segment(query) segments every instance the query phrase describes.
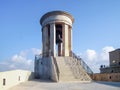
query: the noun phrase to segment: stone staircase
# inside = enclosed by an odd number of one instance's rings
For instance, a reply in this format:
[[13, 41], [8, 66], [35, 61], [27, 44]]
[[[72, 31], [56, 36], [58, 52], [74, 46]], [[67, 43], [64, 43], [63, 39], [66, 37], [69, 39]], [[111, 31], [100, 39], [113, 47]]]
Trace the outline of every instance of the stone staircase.
[[81, 63], [77, 60], [76, 60], [72, 57], [56, 57], [55, 60], [56, 60], [59, 71], [59, 81], [91, 81], [91, 78], [90, 77], [80, 64]]
[[71, 70], [69, 66], [69, 65], [66, 64], [64, 58], [65, 57], [56, 57], [57, 64], [59, 69], [59, 81], [73, 81], [75, 79]]
[[67, 64], [68, 66], [69, 64], [69, 68], [70, 67], [73, 74], [75, 78], [76, 79], [80, 81], [91, 81], [92, 79], [91, 78], [84, 67], [82, 66], [81, 61], [76, 59], [77, 58], [69, 57], [65, 57], [65, 59], [64, 59]]

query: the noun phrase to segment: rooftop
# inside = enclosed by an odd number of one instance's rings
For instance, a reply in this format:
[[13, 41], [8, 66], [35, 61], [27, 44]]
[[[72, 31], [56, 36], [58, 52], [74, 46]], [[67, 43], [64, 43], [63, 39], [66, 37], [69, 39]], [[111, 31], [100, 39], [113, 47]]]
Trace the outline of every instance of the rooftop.
[[30, 81], [23, 83], [20, 84], [8, 90], [96, 90], [97, 87], [97, 90], [119, 90], [120, 86], [120, 82], [62, 82], [56, 83], [49, 81], [40, 80], [36, 80], [34, 81]]

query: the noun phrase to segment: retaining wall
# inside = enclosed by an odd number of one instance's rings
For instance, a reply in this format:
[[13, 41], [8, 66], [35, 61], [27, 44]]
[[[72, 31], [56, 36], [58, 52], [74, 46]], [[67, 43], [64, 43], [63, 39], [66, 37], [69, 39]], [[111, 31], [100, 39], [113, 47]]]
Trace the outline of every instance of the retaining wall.
[[0, 72], [0, 90], [5, 90], [14, 86], [21, 83], [22, 82], [24, 82], [30, 80], [34, 78], [34, 74], [30, 71], [20, 70], [14, 70], [10, 71]]
[[91, 76], [93, 80], [98, 81], [109, 81], [120, 82], [120, 73], [98, 73], [94, 74]]

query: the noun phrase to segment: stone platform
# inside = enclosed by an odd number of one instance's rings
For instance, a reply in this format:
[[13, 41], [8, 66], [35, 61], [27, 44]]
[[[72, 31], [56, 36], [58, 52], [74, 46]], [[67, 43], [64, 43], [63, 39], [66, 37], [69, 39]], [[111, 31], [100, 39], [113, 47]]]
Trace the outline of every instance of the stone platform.
[[8, 90], [120, 90], [120, 82], [59, 82], [57, 83], [46, 80], [31, 80], [33, 81], [28, 81], [20, 84]]

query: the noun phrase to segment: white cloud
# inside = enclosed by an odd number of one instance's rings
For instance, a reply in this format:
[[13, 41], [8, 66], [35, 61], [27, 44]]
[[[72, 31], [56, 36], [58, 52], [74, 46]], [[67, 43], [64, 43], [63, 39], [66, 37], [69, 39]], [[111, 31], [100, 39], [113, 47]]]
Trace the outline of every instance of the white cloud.
[[14, 62], [18, 62], [21, 63], [25, 61], [26, 59], [26, 57], [19, 55], [15, 54], [17, 55], [12, 56], [11, 60]]
[[91, 61], [98, 59], [97, 58], [97, 54], [95, 50], [88, 49], [86, 52], [87, 59]]
[[[22, 69], [29, 70], [33, 71], [34, 67], [34, 57], [36, 54], [40, 54], [41, 52], [41, 50], [36, 48], [32, 48], [28, 50], [24, 50], [19, 53], [15, 54], [12, 56], [11, 56], [9, 60], [5, 60], [2, 62], [0, 62], [0, 71], [10, 70], [15, 69]], [[114, 48], [110, 46], [107, 46], [103, 48], [102, 47], [101, 52], [97, 52], [96, 50], [91, 49], [87, 49], [84, 53], [80, 53], [80, 55], [82, 58], [94, 72], [99, 72], [100, 65], [108, 65], [109, 63], [109, 53], [107, 52], [114, 50]]]
[[97, 51], [90, 49], [88, 49], [84, 52], [86, 53], [81, 54], [83, 59], [93, 71], [93, 72], [98, 73], [99, 71], [100, 65], [107, 65], [108, 67], [109, 63], [109, 52], [114, 50], [114, 48], [110, 46], [105, 46], [107, 47], [102, 48], [101, 52], [99, 54]]
[[13, 64], [8, 67], [12, 68], [16, 68], [14, 64]]
[[28, 54], [30, 50], [25, 50], [23, 51], [22, 51], [18, 54], [21, 56], [26, 57]]
[[101, 56], [101, 60], [105, 60], [103, 61], [109, 60], [109, 52], [114, 50], [114, 48], [110, 46], [107, 46], [103, 48], [102, 51]]
[[41, 50], [36, 48], [33, 48], [31, 49], [34, 55], [36, 55], [41, 54]]
[[107, 46], [102, 49], [104, 52], [109, 52], [115, 50], [112, 46]]
[[0, 71], [4, 71], [8, 70], [19, 69], [29, 70], [33, 71], [34, 67], [34, 55], [36, 54], [40, 54], [41, 52], [41, 50], [36, 48], [32, 48], [28, 50], [24, 50], [19, 53], [14, 55], [9, 58], [9, 60], [5, 60], [2, 62], [0, 62]]

